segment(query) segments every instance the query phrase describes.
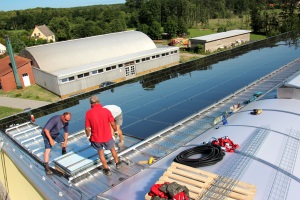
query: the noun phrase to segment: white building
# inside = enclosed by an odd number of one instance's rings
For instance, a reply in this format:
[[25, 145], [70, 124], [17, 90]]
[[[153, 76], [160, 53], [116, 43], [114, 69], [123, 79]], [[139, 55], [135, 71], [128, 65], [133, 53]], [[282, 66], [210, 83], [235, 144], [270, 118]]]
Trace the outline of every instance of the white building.
[[204, 46], [204, 51], [207, 52], [212, 52], [217, 50], [220, 49], [230, 48], [243, 43], [250, 41], [250, 32], [252, 31], [246, 30], [229, 30], [231, 31], [217, 33], [198, 37], [191, 38], [190, 41], [191, 48], [196, 48], [199, 44]]
[[148, 36], [141, 32], [135, 31], [120, 32], [67, 41], [48, 44], [25, 48], [20, 55], [31, 59], [35, 78], [37, 84], [49, 90], [62, 97], [73, 95], [93, 89], [99, 88], [99, 84], [106, 81], [113, 81], [118, 79], [131, 78], [142, 72], [167, 65], [177, 64], [180, 59], [178, 47], [163, 47], [157, 48], [154, 42]]

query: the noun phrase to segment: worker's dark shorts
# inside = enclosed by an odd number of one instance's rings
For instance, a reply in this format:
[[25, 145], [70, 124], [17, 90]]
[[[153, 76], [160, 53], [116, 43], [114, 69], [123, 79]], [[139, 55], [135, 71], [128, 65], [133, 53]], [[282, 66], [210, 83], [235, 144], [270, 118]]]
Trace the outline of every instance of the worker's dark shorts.
[[[48, 139], [45, 134], [42, 134], [44, 141], [45, 149], [51, 149], [52, 147], [50, 144]], [[56, 141], [58, 143], [63, 143], [64, 141], [64, 136], [63, 136], [60, 134], [54, 138], [52, 136], [52, 139]]]
[[104, 150], [109, 150], [114, 147], [115, 142], [112, 137], [108, 142], [103, 143], [95, 142], [91, 142], [91, 146], [98, 151], [101, 150], [106, 149]]
[[115, 121], [116, 125], [122, 126], [121, 125], [123, 124], [123, 120], [122, 113], [121, 114], [115, 117]]

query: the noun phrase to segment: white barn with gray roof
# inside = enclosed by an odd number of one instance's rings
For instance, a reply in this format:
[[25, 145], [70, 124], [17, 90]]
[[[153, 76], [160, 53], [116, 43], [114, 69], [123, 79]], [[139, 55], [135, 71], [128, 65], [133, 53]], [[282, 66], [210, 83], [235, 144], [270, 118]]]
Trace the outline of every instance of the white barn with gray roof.
[[163, 47], [157, 48], [154, 42], [144, 33], [137, 31], [126, 31], [66, 41], [31, 47], [26, 47], [19, 55], [31, 59], [36, 83], [62, 97], [66, 97], [93, 89], [99, 88], [99, 84], [106, 81], [113, 81], [118, 79], [131, 78], [142, 72], [164, 66], [178, 63], [180, 59], [178, 47]]
[[230, 48], [243, 43], [250, 41], [250, 32], [252, 31], [246, 30], [229, 30], [231, 31], [217, 33], [198, 37], [191, 38], [190, 41], [191, 48], [195, 48], [199, 45], [203, 45], [204, 47], [204, 51], [207, 52], [213, 52], [219, 49], [223, 49]]

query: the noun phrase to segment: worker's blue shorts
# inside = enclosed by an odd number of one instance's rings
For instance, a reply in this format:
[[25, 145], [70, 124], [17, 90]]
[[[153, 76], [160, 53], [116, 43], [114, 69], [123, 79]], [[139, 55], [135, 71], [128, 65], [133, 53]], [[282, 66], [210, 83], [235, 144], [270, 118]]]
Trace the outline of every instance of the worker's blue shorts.
[[91, 142], [91, 146], [96, 150], [98, 151], [101, 150], [106, 149], [104, 150], [109, 150], [114, 147], [115, 142], [112, 137], [108, 142], [101, 143], [97, 142]]
[[[51, 149], [52, 147], [50, 144], [48, 139], [45, 134], [42, 134], [44, 141], [45, 149]], [[54, 138], [52, 136], [52, 139], [56, 141], [58, 143], [62, 143], [66, 140], [64, 140], [64, 136], [63, 136], [60, 134], [58, 135]]]

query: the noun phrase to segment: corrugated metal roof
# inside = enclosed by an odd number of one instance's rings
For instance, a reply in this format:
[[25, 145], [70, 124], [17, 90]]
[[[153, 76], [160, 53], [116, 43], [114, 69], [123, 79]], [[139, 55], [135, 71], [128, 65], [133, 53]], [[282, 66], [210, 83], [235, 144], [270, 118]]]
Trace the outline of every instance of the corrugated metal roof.
[[116, 64], [121, 62], [124, 63], [138, 59], [156, 54], [160, 54], [164, 52], [168, 52], [173, 50], [177, 50], [178, 52], [179, 48], [177, 47], [159, 47], [161, 48], [152, 49], [140, 52], [125, 55], [107, 59], [94, 62], [85, 64], [86, 65], [74, 66], [75, 67], [60, 70], [54, 71], [51, 73], [53, 74], [60, 78], [65, 77], [67, 77], [74, 74], [75, 73], [82, 73], [97, 69], [102, 66], [116, 65]]
[[235, 36], [248, 33], [252, 32], [249, 30], [229, 30], [231, 31], [216, 33], [217, 34], [213, 34], [197, 37], [192, 38], [189, 40], [198, 40], [208, 42], [221, 39], [224, 38], [232, 37]]
[[[40, 69], [47, 72], [54, 72], [60, 70], [66, 69], [71, 67], [83, 65], [120, 56], [139, 52], [154, 49], [156, 49], [156, 46], [152, 40], [148, 36], [141, 32], [135, 31], [124, 31], [126, 32], [121, 32], [109, 34], [90, 37], [79, 39], [53, 43], [49, 44], [30, 47], [25, 48], [35, 59], [38, 64]], [[22, 56], [24, 54], [21, 52]]]

